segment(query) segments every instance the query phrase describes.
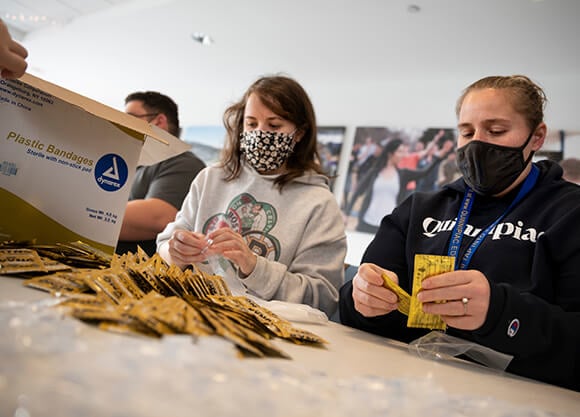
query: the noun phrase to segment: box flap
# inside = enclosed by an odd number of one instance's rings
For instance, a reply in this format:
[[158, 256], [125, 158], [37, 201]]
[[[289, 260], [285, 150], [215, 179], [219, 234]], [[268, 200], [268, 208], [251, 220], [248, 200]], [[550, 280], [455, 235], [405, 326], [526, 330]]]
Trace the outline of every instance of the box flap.
[[[157, 139], [154, 139], [150, 136], [146, 137], [145, 143], [141, 151], [138, 165], [152, 165], [158, 162], [172, 157], [191, 149], [191, 145], [170, 134], [166, 131], [154, 125], [148, 125], [155, 133]], [[164, 143], [160, 142], [158, 139], [162, 139]]]

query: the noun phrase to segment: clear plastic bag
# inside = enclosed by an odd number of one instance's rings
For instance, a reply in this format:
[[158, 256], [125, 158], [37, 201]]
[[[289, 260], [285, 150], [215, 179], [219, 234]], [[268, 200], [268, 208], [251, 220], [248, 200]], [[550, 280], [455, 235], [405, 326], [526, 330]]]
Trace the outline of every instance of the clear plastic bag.
[[505, 371], [513, 356], [502, 353], [476, 343], [458, 338], [439, 331], [432, 331], [424, 336], [409, 343], [409, 351], [420, 357], [438, 360], [454, 357], [461, 355], [465, 355], [473, 360], [490, 368]]

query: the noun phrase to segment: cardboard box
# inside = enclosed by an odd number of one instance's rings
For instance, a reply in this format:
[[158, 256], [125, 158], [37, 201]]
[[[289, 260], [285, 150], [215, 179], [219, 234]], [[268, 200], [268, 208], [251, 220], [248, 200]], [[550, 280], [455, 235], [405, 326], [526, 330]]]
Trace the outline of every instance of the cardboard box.
[[189, 149], [188, 145], [164, 131], [143, 121], [25, 73], [21, 80], [0, 80], [0, 240], [35, 240], [39, 244], [54, 244], [79, 240], [112, 254], [115, 248], [136, 167], [155, 163]]

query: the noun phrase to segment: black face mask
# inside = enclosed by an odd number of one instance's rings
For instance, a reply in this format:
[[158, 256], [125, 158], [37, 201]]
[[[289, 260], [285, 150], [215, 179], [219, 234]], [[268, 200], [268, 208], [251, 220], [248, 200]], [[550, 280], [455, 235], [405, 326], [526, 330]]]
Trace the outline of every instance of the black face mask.
[[477, 140], [473, 140], [466, 145], [457, 149], [457, 160], [458, 166], [463, 175], [464, 180], [470, 188], [480, 195], [484, 195], [493, 196], [507, 189], [518, 177], [524, 170], [532, 158], [533, 151], [525, 161], [522, 152], [531, 139], [532, 133], [522, 146], [513, 148], [485, 142]]

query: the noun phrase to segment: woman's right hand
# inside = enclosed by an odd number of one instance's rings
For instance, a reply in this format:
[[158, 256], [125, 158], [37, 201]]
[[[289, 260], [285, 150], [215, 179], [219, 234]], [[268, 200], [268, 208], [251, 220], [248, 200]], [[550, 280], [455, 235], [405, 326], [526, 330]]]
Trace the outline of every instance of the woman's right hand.
[[366, 317], [373, 317], [383, 315], [391, 312], [397, 309], [398, 305], [398, 298], [395, 293], [384, 286], [383, 282], [382, 274], [386, 273], [394, 282], [398, 284], [398, 277], [394, 272], [383, 269], [374, 264], [366, 263], [360, 265], [357, 273], [353, 279], [353, 288], [352, 295], [354, 302], [355, 309], [361, 314]]
[[171, 262], [183, 268], [191, 264], [205, 261], [207, 257], [206, 251], [211, 244], [203, 234], [184, 230], [175, 230], [167, 243], [167, 252], [171, 258]]

